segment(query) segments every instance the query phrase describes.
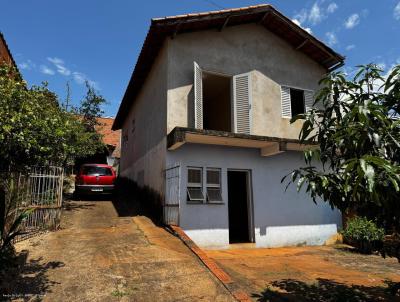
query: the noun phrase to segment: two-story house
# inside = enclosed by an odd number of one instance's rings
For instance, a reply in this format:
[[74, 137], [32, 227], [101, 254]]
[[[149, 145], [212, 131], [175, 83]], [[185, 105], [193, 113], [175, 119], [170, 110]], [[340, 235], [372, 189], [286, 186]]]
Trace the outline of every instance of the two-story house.
[[255, 243], [255, 246], [266, 247], [306, 244], [322, 244], [336, 232], [341, 223], [341, 214], [321, 201], [316, 206], [305, 192], [297, 193], [294, 185], [285, 190], [285, 184], [281, 184], [281, 178], [298, 166], [304, 165], [302, 150], [310, 146], [299, 145], [298, 137], [302, 122], [290, 123], [291, 116], [305, 111], [313, 105], [313, 94], [318, 88], [318, 82], [324, 74], [343, 63], [344, 58], [269, 5], [258, 5], [249, 7], [153, 19], [145, 41], [113, 126], [114, 130], [122, 128], [122, 140], [120, 174], [137, 182], [141, 186], [146, 185], [159, 192], [165, 201], [164, 218], [166, 223], [178, 224], [198, 245], [205, 247], [226, 247], [232, 243]]

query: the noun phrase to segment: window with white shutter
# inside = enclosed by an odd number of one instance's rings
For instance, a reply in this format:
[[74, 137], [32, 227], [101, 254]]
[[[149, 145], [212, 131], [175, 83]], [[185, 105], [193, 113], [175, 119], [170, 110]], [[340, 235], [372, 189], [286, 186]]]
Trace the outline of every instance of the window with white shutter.
[[233, 96], [234, 118], [234, 132], [236, 133], [251, 134], [251, 75], [252, 74], [248, 73], [233, 76]]
[[203, 90], [202, 75], [202, 71], [198, 64], [194, 61], [194, 118], [195, 128], [199, 129], [203, 129]]
[[281, 103], [282, 117], [285, 118], [290, 118], [292, 117], [291, 110], [290, 91], [290, 88], [286, 86], [281, 86]]
[[299, 114], [304, 114], [305, 112], [305, 108], [304, 91], [300, 89], [298, 89], [290, 88], [291, 111], [292, 117], [293, 117]]
[[307, 112], [312, 109], [314, 102], [314, 92], [310, 90], [305, 90], [304, 93], [304, 97], [305, 111]]
[[285, 86], [281, 86], [281, 112], [283, 118], [291, 118], [295, 116], [309, 111], [313, 107], [314, 99], [314, 92], [310, 90], [306, 90]]

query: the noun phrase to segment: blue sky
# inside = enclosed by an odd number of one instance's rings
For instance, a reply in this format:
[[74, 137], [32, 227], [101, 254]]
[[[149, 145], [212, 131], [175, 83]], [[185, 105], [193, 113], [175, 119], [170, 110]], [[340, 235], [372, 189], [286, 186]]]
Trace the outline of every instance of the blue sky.
[[[65, 1], [43, 0], [30, 1], [18, 0], [3, 0], [0, 22], [0, 30], [4, 34], [15, 59], [25, 79], [31, 85], [47, 81], [50, 88], [64, 100], [66, 93], [66, 82], [70, 82], [73, 100], [76, 104], [85, 94], [84, 81], [88, 80], [109, 102], [104, 108], [106, 116], [115, 116], [152, 18], [157, 17], [252, 5], [263, 3], [259, 1], [221, 0], [151, 0], [145, 1], [123, 0], [73, 0]], [[351, 73], [355, 65], [371, 62], [377, 63], [387, 70], [396, 63], [400, 63], [400, 0], [357, 0], [277, 1], [267, 1], [284, 14], [347, 57], [345, 69]]]

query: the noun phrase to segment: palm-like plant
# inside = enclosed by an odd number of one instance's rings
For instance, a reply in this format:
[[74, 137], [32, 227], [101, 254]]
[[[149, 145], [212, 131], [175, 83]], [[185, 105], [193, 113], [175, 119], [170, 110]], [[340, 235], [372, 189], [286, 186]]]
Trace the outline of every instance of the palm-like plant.
[[28, 209], [20, 210], [19, 208], [24, 202], [24, 198], [27, 198], [27, 186], [25, 182], [20, 181], [20, 176], [10, 173], [3, 173], [0, 178], [0, 258], [6, 258], [10, 256], [15, 252], [12, 243], [15, 238], [23, 233], [21, 227], [23, 222], [33, 211], [33, 209]]

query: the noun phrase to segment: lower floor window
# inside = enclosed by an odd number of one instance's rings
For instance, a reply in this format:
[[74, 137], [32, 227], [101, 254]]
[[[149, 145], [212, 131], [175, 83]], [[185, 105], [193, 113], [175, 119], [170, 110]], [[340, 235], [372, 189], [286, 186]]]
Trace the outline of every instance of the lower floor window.
[[207, 171], [207, 180], [206, 184], [207, 188], [206, 191], [207, 197], [207, 201], [211, 203], [214, 202], [222, 202], [221, 183], [221, 169], [215, 168], [208, 168]]
[[187, 200], [193, 202], [203, 202], [204, 200], [202, 181], [203, 174], [202, 172], [202, 168], [191, 167], [189, 168], [188, 169], [187, 190]]

